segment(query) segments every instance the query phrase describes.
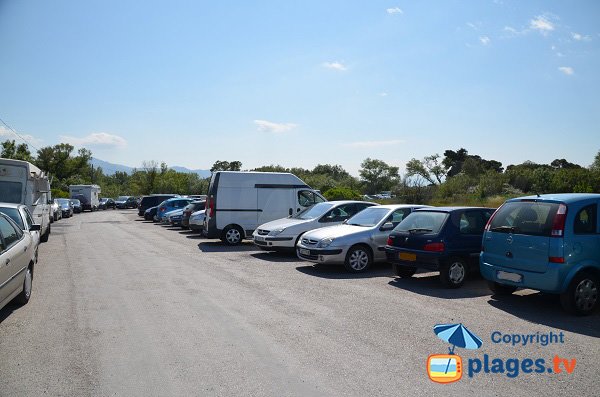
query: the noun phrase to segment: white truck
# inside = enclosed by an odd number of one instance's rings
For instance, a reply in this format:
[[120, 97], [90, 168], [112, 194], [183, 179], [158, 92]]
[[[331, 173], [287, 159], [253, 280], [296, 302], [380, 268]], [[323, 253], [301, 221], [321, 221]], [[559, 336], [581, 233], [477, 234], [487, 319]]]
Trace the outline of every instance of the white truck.
[[50, 183], [47, 174], [34, 165], [26, 161], [16, 160], [12, 159], [0, 158], [0, 202], [23, 204], [27, 206], [32, 214], [35, 223], [40, 224], [41, 230], [41, 236], [40, 241], [47, 242], [51, 231], [50, 221], [51, 211], [51, 198]]
[[242, 239], [251, 237], [254, 231], [258, 226], [273, 220], [290, 216], [316, 203], [326, 201], [324, 197], [311, 188], [298, 177], [290, 173], [254, 172], [220, 171], [212, 173], [206, 204], [205, 229], [208, 238], [219, 238], [228, 245], [235, 245], [240, 243]]
[[99, 204], [99, 196], [101, 192], [100, 186], [96, 185], [70, 185], [69, 188], [70, 199], [77, 199], [81, 202], [82, 210], [83, 211], [87, 210], [94, 211], [98, 210]]

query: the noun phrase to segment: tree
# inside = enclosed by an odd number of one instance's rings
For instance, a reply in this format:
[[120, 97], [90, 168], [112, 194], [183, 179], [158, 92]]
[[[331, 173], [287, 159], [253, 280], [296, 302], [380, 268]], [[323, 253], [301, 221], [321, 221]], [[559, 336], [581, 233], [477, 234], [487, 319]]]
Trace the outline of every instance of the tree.
[[239, 161], [231, 161], [233, 162], [223, 161], [217, 160], [213, 165], [210, 170], [211, 172], [220, 171], [240, 171], [243, 164]]
[[33, 161], [32, 157], [27, 144], [23, 143], [16, 145], [16, 142], [13, 140], [7, 140], [2, 143], [2, 151], [0, 157], [4, 158], [21, 160], [26, 161]]
[[439, 163], [439, 153], [426, 157], [422, 160], [418, 160], [414, 158], [409, 161], [406, 165], [407, 174], [405, 175], [409, 178], [416, 176], [424, 179], [432, 185], [441, 184], [446, 172], [446, 171], [443, 165]]
[[578, 169], [582, 168], [581, 166], [573, 163], [568, 162], [566, 159], [554, 159], [550, 164], [551, 167], [558, 169]]
[[357, 200], [361, 199], [360, 193], [351, 189], [344, 187], [336, 187], [328, 190], [323, 193], [324, 197], [328, 200]]
[[392, 187], [398, 184], [400, 180], [399, 171], [399, 167], [391, 166], [381, 160], [366, 158], [361, 164], [361, 169], [359, 172], [361, 179], [365, 187], [365, 191], [369, 194], [377, 193], [382, 191], [391, 190]]
[[594, 159], [594, 161], [590, 166], [591, 171], [600, 172], [600, 150], [599, 150]]

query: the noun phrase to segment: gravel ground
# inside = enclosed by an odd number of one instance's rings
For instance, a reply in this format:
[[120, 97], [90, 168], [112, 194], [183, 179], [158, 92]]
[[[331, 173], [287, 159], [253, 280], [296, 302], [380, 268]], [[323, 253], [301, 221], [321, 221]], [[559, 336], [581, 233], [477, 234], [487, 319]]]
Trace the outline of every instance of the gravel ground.
[[[141, 221], [135, 210], [111, 210], [82, 214], [53, 223], [49, 242], [41, 246], [31, 301], [23, 308], [12, 304], [0, 310], [0, 396], [32, 395], [99, 396], [230, 395], [307, 396], [489, 395], [572, 396], [598, 395], [600, 380], [600, 314], [578, 319], [563, 313], [556, 298], [526, 290], [499, 300], [492, 298], [483, 280], [475, 277], [459, 290], [443, 290], [434, 273], [422, 273], [407, 281], [392, 278], [389, 266], [379, 265], [365, 275], [351, 275], [339, 267], [314, 266], [290, 256], [257, 251], [250, 242], [231, 248], [189, 232]], [[449, 345], [436, 337], [432, 327], [439, 323], [462, 323], [483, 340], [480, 350], [455, 349], [463, 359], [464, 378], [454, 384], [442, 385], [428, 380], [425, 363], [429, 354], [446, 354]], [[555, 355], [577, 360], [573, 373], [520, 373], [515, 377], [508, 377], [514, 359], [544, 358], [549, 368]], [[564, 343], [520, 346], [491, 342], [491, 334], [496, 331], [506, 334], [563, 333]], [[484, 356], [501, 359], [505, 373], [467, 373]]]

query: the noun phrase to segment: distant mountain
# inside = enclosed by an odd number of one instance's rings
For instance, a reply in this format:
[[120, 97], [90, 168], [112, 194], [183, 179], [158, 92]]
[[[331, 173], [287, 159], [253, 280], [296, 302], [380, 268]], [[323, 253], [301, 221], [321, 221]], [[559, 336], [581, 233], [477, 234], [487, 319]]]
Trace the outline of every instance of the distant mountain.
[[[118, 171], [127, 173], [131, 174], [134, 168], [127, 166], [108, 162], [95, 158], [91, 158], [90, 163], [96, 168], [101, 167], [105, 175], [112, 175]], [[186, 173], [194, 173], [198, 174], [202, 178], [206, 178], [211, 176], [211, 172], [208, 170], [204, 170], [200, 169], [192, 170], [185, 167], [178, 166], [168, 167], [174, 171]]]

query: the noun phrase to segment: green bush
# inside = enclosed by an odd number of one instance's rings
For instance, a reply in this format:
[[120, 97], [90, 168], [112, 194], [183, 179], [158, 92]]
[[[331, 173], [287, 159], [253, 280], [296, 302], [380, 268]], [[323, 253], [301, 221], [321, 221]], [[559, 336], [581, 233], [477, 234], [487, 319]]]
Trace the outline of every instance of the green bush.
[[336, 187], [328, 190], [323, 193], [324, 197], [328, 200], [357, 200], [361, 199], [360, 193], [354, 190], [348, 188], [342, 187]]

